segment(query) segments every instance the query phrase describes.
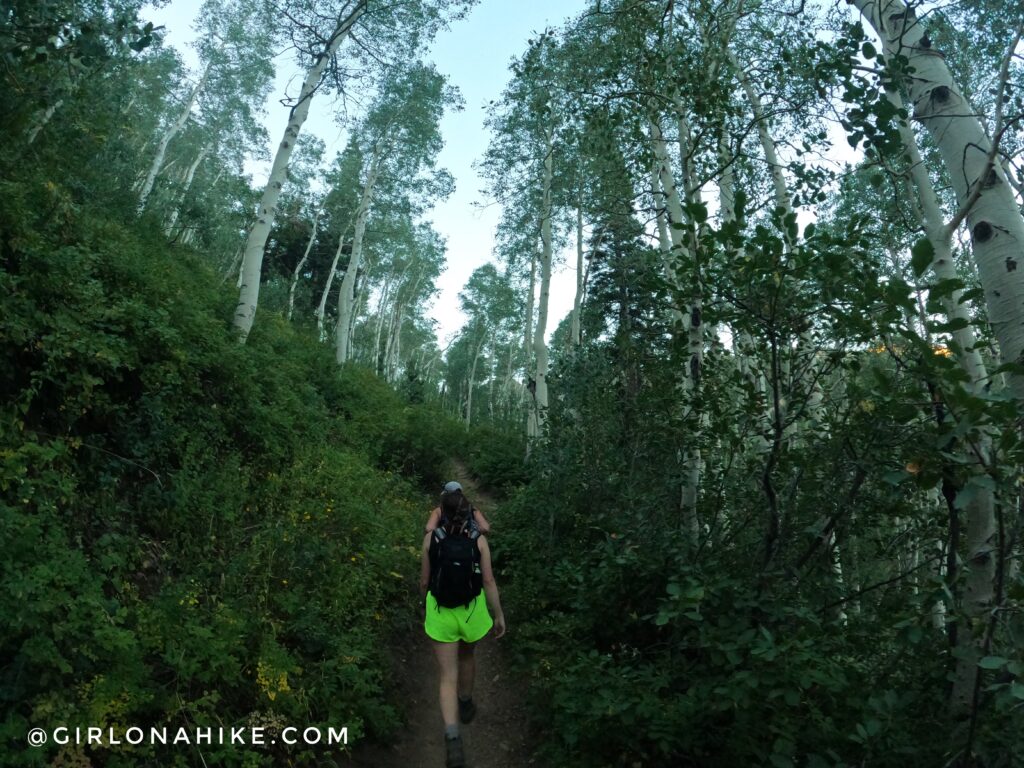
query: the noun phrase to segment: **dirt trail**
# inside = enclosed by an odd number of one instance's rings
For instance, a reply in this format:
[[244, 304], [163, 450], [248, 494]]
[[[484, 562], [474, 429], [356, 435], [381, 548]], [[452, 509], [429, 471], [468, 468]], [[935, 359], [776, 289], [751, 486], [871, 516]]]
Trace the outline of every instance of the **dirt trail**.
[[[479, 711], [471, 724], [460, 726], [464, 743], [468, 768], [520, 768], [537, 765], [530, 755], [524, 685], [511, 675], [501, 647], [509, 636], [495, 642], [490, 632], [477, 646], [477, 673], [474, 696]], [[429, 640], [420, 632], [401, 647], [393, 649], [396, 669], [406, 672], [402, 681], [402, 698], [405, 708], [406, 726], [396, 736], [391, 745], [356, 745], [350, 765], [362, 768], [443, 768], [445, 761], [443, 727], [438, 700], [438, 672]], [[491, 511], [494, 507], [493, 501], [476, 487], [464, 466], [456, 463], [456, 478], [464, 487], [467, 497], [494, 522]]]

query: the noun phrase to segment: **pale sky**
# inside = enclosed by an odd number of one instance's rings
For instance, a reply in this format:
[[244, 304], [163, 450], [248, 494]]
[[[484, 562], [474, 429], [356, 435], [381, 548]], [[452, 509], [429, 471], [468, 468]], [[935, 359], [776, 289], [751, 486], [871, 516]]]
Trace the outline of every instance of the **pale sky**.
[[[458, 309], [458, 294], [475, 268], [492, 260], [495, 230], [501, 211], [496, 204], [481, 209], [483, 182], [471, 166], [483, 154], [489, 138], [483, 124], [485, 103], [499, 96], [509, 77], [508, 66], [512, 57], [522, 54], [531, 35], [547, 26], [559, 27], [566, 18], [582, 11], [587, 0], [481, 0], [466, 17], [438, 36], [427, 59], [460, 90], [465, 101], [465, 111], [447, 114], [441, 124], [445, 145], [438, 162], [455, 177], [455, 193], [426, 216], [446, 239], [448, 268], [437, 281], [440, 292], [426, 314], [438, 320], [439, 342], [443, 348], [465, 321]], [[160, 9], [146, 9], [142, 16], [166, 28], [165, 41], [180, 51], [185, 61], [195, 69], [198, 60], [187, 44], [195, 37], [191, 27], [201, 0], [174, 0]], [[266, 107], [265, 125], [269, 136], [268, 154], [272, 155], [282, 136], [287, 112], [279, 102], [286, 89], [294, 96], [303, 79], [287, 52], [276, 60], [277, 80]], [[548, 332], [552, 332], [572, 307], [575, 284], [575, 245], [556, 257], [550, 300]], [[343, 148], [344, 136], [333, 117], [331, 97], [315, 97], [304, 130], [325, 140], [327, 160]], [[255, 184], [264, 183], [269, 164], [251, 165]]]

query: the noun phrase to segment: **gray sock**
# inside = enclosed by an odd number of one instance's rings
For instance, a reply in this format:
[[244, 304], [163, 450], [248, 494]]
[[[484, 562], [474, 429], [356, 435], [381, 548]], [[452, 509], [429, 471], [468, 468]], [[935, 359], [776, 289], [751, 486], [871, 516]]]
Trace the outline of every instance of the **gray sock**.
[[459, 728], [458, 724], [453, 724], [445, 726], [445, 735], [446, 739], [454, 739], [459, 737]]

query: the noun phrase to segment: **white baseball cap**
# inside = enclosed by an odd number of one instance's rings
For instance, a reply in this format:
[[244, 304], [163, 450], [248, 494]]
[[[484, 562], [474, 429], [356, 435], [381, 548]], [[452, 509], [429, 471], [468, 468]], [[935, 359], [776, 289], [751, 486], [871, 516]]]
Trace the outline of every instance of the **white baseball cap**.
[[444, 487], [444, 493], [450, 493], [456, 491], [463, 491], [462, 485], [455, 481], [449, 481]]

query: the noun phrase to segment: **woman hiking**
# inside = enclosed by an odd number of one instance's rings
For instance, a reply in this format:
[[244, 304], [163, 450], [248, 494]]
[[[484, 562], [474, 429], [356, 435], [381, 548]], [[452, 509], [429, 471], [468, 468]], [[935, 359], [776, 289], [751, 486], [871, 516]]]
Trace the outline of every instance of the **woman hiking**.
[[[470, 519], [478, 528], [481, 534], [489, 534], [491, 531], [491, 525], [482, 512], [482, 511], [470, 505], [471, 511]], [[431, 512], [424, 529], [426, 533], [432, 532], [439, 524], [442, 517], [442, 507], [438, 506]], [[442, 504], [446, 494], [457, 492], [462, 493], [462, 485], [455, 481], [450, 481], [444, 487], [442, 498]]]
[[[504, 635], [506, 626], [492, 569], [490, 552], [487, 540], [474, 521], [473, 508], [457, 483], [449, 483], [442, 497], [437, 527], [427, 532], [423, 538], [420, 588], [425, 600], [425, 632], [432, 641], [440, 672], [439, 699], [445, 728], [446, 768], [461, 768], [466, 765], [458, 723], [469, 724], [477, 711], [472, 695], [475, 673], [475, 644], [494, 626], [496, 639]], [[482, 590], [486, 597], [486, 607], [480, 595]]]

